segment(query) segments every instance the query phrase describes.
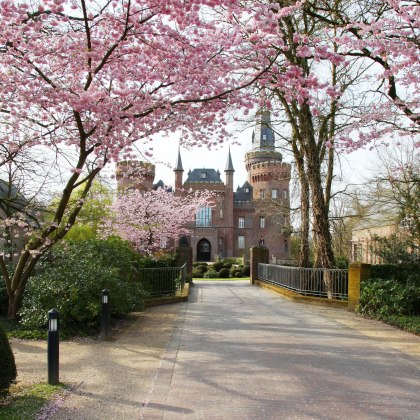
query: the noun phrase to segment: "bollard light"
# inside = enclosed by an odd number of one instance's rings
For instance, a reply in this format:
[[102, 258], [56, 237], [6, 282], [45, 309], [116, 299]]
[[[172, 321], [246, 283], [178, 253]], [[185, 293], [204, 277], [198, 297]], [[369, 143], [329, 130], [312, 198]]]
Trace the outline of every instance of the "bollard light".
[[48, 384], [55, 385], [59, 383], [59, 312], [55, 309], [53, 309], [48, 312], [48, 336], [47, 340], [48, 366]]
[[108, 299], [109, 295], [105, 292], [107, 292], [105, 289], [102, 293], [102, 303], [107, 304], [108, 304]]
[[100, 339], [104, 340], [108, 340], [109, 338], [109, 292], [107, 289], [103, 289], [105, 290], [102, 290], [102, 303], [101, 324], [101, 330]]

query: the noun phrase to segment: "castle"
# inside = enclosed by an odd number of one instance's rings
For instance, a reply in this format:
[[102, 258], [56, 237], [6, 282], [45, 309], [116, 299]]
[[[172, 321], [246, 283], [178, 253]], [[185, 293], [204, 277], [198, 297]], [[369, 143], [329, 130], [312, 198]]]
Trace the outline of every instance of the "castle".
[[[256, 122], [252, 137], [252, 150], [245, 154], [245, 164], [249, 179], [234, 191], [234, 170], [229, 149], [225, 169], [225, 182], [222, 181], [220, 172], [213, 169], [195, 169], [188, 172], [186, 180], [182, 181], [184, 173], [180, 150], [174, 167], [175, 184], [174, 194], [182, 194], [184, 190], [208, 190], [214, 192], [213, 206], [200, 209], [197, 213], [195, 221], [191, 223], [191, 234], [187, 237], [179, 238], [176, 245], [187, 244], [192, 247], [194, 261], [213, 261], [217, 258], [238, 257], [249, 252], [250, 246], [265, 245], [269, 249], [272, 260], [289, 258], [289, 248], [290, 204], [289, 187], [292, 165], [282, 162], [282, 155], [275, 150], [275, 135], [271, 125], [270, 111], [262, 110], [256, 114]], [[121, 176], [127, 169], [127, 165], [118, 165], [117, 172], [118, 187], [123, 189], [128, 187], [145, 190], [165, 185], [160, 181], [153, 185], [155, 165], [137, 161], [135, 165], [143, 175], [137, 178]]]

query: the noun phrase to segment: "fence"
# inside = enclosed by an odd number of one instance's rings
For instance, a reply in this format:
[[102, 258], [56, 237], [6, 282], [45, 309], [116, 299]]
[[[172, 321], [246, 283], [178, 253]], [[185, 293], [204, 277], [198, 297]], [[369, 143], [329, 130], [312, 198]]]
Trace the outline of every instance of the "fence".
[[186, 277], [186, 263], [181, 267], [170, 267], [148, 268], [143, 268], [139, 270], [139, 279], [151, 296], [172, 296], [178, 293], [182, 293], [184, 288]]
[[343, 300], [348, 300], [348, 270], [344, 269], [333, 269], [290, 267], [259, 263], [258, 266], [258, 278], [267, 282], [278, 285], [306, 296], [325, 297]]

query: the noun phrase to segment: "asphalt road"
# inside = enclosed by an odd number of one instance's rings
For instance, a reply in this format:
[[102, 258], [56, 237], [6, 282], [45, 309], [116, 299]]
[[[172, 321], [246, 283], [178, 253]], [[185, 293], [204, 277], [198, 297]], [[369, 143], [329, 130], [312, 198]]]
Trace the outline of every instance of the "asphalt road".
[[165, 353], [154, 385], [140, 416], [145, 419], [372, 419], [420, 419], [420, 359], [395, 349], [392, 336], [386, 341], [377, 339], [345, 325], [315, 307], [292, 302], [245, 282], [203, 282], [195, 283], [188, 304], [184, 304], [177, 319], [175, 328]]

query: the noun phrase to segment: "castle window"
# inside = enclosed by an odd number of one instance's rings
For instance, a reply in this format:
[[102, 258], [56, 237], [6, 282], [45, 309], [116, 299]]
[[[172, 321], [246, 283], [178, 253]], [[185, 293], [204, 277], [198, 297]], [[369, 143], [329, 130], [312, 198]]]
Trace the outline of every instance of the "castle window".
[[248, 187], [245, 187], [245, 193], [249, 193], [250, 191]]
[[283, 192], [283, 199], [286, 199], [284, 200], [288, 199], [288, 192], [286, 188]]
[[244, 217], [239, 217], [238, 220], [238, 228], [244, 228], [245, 222], [245, 221]]
[[160, 248], [165, 249], [163, 248], [167, 248], [168, 243], [167, 238], [166, 236], [162, 236], [161, 238], [160, 236]]
[[278, 198], [277, 197], [277, 189], [272, 189], [272, 192], [271, 197], [274, 199]]
[[200, 209], [199, 209], [196, 214], [196, 226], [199, 227], [211, 227], [212, 225], [212, 209], [209, 207], [204, 207]]
[[207, 172], [201, 172], [200, 175], [201, 180], [202, 179], [206, 179], [207, 177]]
[[245, 247], [245, 237], [243, 236], [238, 236], [238, 249], [244, 249]]
[[264, 139], [262, 140], [267, 140], [267, 138], [266, 134], [263, 134], [262, 138]]
[[260, 199], [264, 199], [265, 197], [265, 190], [260, 190]]
[[220, 205], [219, 210], [219, 215], [220, 219], [223, 219], [224, 218], [223, 207], [224, 206]]
[[259, 218], [259, 222], [260, 228], [265, 228], [265, 218], [266, 217], [262, 216]]

